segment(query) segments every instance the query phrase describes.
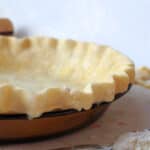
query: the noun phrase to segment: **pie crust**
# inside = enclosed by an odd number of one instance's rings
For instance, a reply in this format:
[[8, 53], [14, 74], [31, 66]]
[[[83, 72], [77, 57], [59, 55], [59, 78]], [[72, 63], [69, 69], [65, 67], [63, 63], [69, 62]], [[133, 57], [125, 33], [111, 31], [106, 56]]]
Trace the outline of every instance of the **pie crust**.
[[90, 109], [94, 103], [111, 102], [116, 94], [124, 92], [128, 89], [129, 84], [134, 83], [134, 64], [130, 59], [119, 52], [107, 46], [100, 46], [93, 43], [79, 42], [71, 40], [62, 40], [53, 38], [39, 37], [33, 37], [21, 39], [18, 39], [14, 37], [6, 37], [0, 36], [0, 114], [7, 114], [22, 113], [26, 114], [31, 118], [38, 117], [45, 112], [57, 110], [75, 109], [79, 111], [83, 109]]

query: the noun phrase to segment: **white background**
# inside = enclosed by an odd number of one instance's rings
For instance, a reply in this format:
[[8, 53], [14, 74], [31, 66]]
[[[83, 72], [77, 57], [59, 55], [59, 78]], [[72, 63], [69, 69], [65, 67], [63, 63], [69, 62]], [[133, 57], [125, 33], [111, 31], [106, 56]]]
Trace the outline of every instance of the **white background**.
[[133, 59], [137, 66], [146, 65], [150, 65], [150, 0], [0, 0], [0, 17], [9, 17], [13, 20], [16, 31], [16, 36], [39, 35], [45, 35], [54, 37], [65, 38], [70, 38], [85, 41], [91, 41], [102, 44], [106, 44], [112, 46], [112, 47], [121, 51]]

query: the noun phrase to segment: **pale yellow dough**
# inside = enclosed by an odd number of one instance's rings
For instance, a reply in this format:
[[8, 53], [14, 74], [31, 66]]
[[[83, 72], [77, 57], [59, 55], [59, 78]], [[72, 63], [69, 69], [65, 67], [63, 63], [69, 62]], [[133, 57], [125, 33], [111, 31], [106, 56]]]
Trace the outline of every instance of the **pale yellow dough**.
[[93, 103], [109, 102], [114, 99], [115, 94], [125, 92], [130, 84], [134, 83], [134, 63], [127, 57], [107, 46], [100, 46], [93, 43], [83, 43], [71, 40], [60, 40], [52, 38], [33, 37], [31, 38], [19, 39], [12, 37], [0, 37], [0, 113], [25, 113], [30, 117], [39, 117], [42, 113], [52, 111], [59, 108], [61, 110], [73, 108], [78, 110], [85, 109], [90, 109]]
[[141, 67], [137, 69], [136, 68], [136, 73], [135, 84], [141, 85], [142, 86], [146, 88], [149, 88], [150, 90], [150, 68], [149, 68], [145, 66]]

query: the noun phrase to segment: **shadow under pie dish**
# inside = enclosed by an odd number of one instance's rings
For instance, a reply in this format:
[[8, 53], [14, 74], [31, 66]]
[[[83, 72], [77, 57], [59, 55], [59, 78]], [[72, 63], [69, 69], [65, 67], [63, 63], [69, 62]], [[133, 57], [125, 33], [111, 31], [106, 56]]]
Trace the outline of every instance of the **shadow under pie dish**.
[[[7, 116], [22, 114], [26, 114], [29, 119], [37, 120], [42, 117], [43, 113], [57, 111], [62, 112], [68, 110], [75, 110], [80, 113], [84, 111], [84, 113], [93, 110], [93, 104], [109, 103], [112, 102], [117, 94], [126, 92], [128, 88], [134, 81], [134, 63], [127, 57], [107, 46], [100, 46], [93, 43], [83, 43], [71, 40], [61, 40], [52, 38], [40, 37], [34, 37], [19, 39], [12, 37], [5, 37], [1, 36], [0, 39], [0, 112], [1, 116], [6, 116], [6, 119], [1, 119], [1, 121], [7, 120]], [[30, 122], [33, 120], [26, 120]], [[30, 132], [35, 129], [32, 128]], [[64, 115], [63, 117], [68, 115]]]

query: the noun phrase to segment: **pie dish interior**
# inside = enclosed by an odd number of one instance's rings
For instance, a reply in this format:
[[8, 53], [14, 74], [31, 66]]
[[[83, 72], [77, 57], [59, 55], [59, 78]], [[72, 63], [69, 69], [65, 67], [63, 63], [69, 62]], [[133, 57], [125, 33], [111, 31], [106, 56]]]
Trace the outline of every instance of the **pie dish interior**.
[[17, 113], [26, 113], [30, 118], [39, 117], [42, 113], [52, 111], [58, 109], [63, 110], [72, 108], [80, 111], [82, 109], [90, 109], [93, 103], [109, 102], [114, 99], [115, 94], [124, 92], [128, 89], [128, 85], [134, 83], [134, 63], [127, 57], [107, 46], [100, 46], [93, 43], [83, 43], [71, 40], [60, 40], [52, 38], [38, 37], [19, 39], [12, 37], [5, 37], [1, 36], [0, 39], [0, 114]]

